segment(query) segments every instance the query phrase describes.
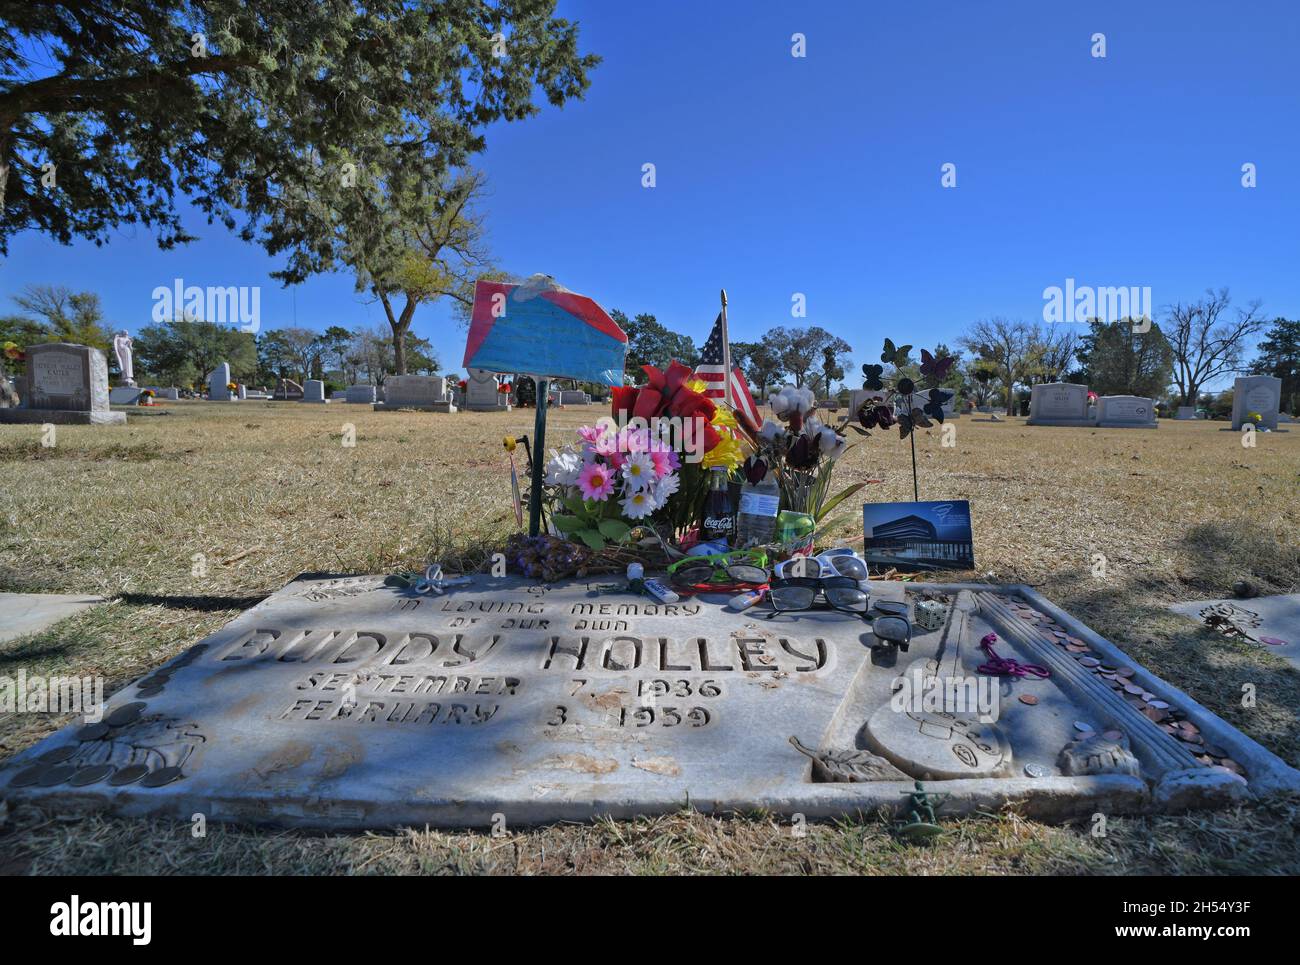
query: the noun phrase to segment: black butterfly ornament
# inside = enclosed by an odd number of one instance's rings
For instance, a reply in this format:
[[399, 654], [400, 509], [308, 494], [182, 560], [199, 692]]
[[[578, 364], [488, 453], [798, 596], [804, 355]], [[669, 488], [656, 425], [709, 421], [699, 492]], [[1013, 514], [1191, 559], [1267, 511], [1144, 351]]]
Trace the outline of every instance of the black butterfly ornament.
[[942, 389], [934, 388], [929, 391], [929, 400], [925, 405], [922, 412], [926, 415], [933, 416], [941, 425], [944, 421], [944, 404], [952, 398], [953, 393]]
[[922, 348], [920, 370], [922, 375], [937, 382], [943, 381], [951, 370], [956, 360], [954, 356], [946, 355], [936, 359], [928, 350]]
[[890, 338], [885, 338], [881, 358], [882, 363], [894, 365], [900, 367], [906, 363], [908, 354], [913, 346], [909, 344], [897, 348]]
[[861, 367], [864, 375], [863, 390], [883, 390], [883, 385], [882, 377], [884, 369], [882, 365], [865, 364]]

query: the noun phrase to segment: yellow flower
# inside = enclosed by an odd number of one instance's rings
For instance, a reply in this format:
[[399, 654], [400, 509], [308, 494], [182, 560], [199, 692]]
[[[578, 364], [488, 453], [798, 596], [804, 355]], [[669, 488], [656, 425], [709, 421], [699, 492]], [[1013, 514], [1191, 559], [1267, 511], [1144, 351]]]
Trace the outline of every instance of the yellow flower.
[[701, 379], [696, 378], [685, 382], [684, 387], [698, 394], [704, 394], [709, 387], [710, 384]]
[[719, 404], [716, 408], [715, 414], [710, 423], [716, 427], [724, 426], [729, 429], [736, 430], [740, 428], [733, 411], [724, 405]]
[[701, 464], [705, 469], [720, 466], [731, 470], [740, 466], [745, 459], [739, 443], [729, 433], [723, 433], [720, 441], [715, 447], [704, 455]]

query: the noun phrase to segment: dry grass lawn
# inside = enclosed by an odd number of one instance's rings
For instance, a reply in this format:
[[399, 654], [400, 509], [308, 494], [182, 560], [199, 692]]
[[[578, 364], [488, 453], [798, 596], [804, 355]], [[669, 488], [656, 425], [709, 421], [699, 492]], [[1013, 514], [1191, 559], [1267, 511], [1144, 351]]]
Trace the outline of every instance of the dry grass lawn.
[[[111, 692], [205, 635], [302, 571], [375, 572], [417, 569], [433, 559], [475, 559], [514, 527], [503, 434], [532, 433], [532, 414], [377, 414], [362, 406], [248, 402], [237, 404], [175, 403], [131, 417], [127, 428], [60, 427], [55, 448], [41, 447], [39, 426], [0, 426], [0, 591], [102, 593], [114, 602], [0, 647], [0, 673], [103, 675]], [[960, 418], [951, 449], [932, 431], [918, 443], [922, 498], [970, 498], [980, 578], [1030, 583], [1293, 765], [1300, 766], [1300, 675], [1264, 648], [1226, 640], [1166, 614], [1167, 602], [1229, 594], [1234, 579], [1250, 579], [1266, 593], [1300, 590], [1300, 431], [1260, 435], [1250, 450], [1222, 423], [1162, 422], [1158, 431], [1046, 428]], [[219, 828], [193, 840], [188, 825], [102, 820], [63, 822], [18, 809], [0, 817], [0, 871], [41, 873], [662, 872], [1019, 873], [1300, 873], [1300, 808], [1295, 801], [1272, 801], [1227, 813], [1111, 821], [1105, 839], [1004, 814], [955, 821], [937, 847], [900, 844], [876, 819], [812, 825], [804, 837], [765, 814], [716, 819], [692, 813], [635, 822], [520, 830], [506, 836], [422, 831], [326, 836]], [[907, 444], [883, 432], [856, 444], [837, 470], [839, 483], [876, 477], [867, 498], [894, 501], [912, 497]], [[68, 722], [49, 715], [13, 715], [0, 721], [0, 760]], [[594, 409], [556, 412], [549, 422], [551, 444], [570, 440], [569, 429], [601, 413]], [[830, 536], [861, 537], [861, 521], [848, 513]], [[1240, 707], [1241, 685], [1257, 686], [1257, 706]], [[344, 422], [356, 426], [356, 447], [342, 445]], [[1106, 559], [1105, 577], [1092, 575], [1097, 553]]]

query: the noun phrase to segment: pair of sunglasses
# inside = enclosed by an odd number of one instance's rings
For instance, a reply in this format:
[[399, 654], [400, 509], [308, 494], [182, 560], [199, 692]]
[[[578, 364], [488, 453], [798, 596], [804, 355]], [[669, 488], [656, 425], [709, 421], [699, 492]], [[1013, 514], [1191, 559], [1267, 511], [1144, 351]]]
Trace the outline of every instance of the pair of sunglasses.
[[912, 625], [908, 617], [910, 610], [908, 603], [893, 601], [877, 601], [869, 617], [872, 621], [873, 632], [882, 644], [896, 646], [904, 651], [908, 650], [912, 634]]
[[846, 577], [858, 581], [866, 581], [868, 577], [867, 567], [863, 560], [852, 554], [827, 553], [814, 557], [798, 556], [778, 563], [774, 575], [783, 579]]
[[816, 608], [820, 602], [824, 607], [853, 613], [866, 614], [869, 604], [869, 593], [860, 586], [858, 580], [845, 576], [817, 577], [794, 577], [772, 581], [768, 593], [768, 601], [777, 612], [806, 610]]
[[767, 583], [769, 575], [767, 569], [757, 562], [765, 557], [746, 554], [733, 561], [729, 555], [710, 557], [689, 557], [669, 566], [668, 571], [671, 582], [685, 586], [721, 581], [719, 577], [735, 583]]

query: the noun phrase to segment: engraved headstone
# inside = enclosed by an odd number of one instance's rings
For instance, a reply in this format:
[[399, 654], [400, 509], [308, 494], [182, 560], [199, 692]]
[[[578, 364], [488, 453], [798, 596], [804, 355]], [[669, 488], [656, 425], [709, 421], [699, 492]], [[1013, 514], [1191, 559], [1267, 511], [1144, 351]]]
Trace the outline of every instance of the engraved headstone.
[[1235, 378], [1233, 394], [1232, 429], [1239, 430], [1249, 418], [1251, 413], [1256, 413], [1261, 417], [1257, 424], [1260, 428], [1277, 429], [1281, 395], [1281, 379], [1269, 376], [1249, 376]]
[[23, 386], [19, 391], [20, 406], [0, 408], [0, 422], [72, 424], [125, 424], [125, 413], [111, 411], [107, 363], [104, 353], [92, 347], [73, 343], [47, 343], [26, 348], [27, 366]]
[[465, 403], [465, 408], [474, 411], [509, 411], [511, 407], [507, 395], [499, 391], [499, 381], [493, 373], [478, 369], [470, 368], [468, 373]]
[[375, 405], [376, 410], [416, 409], [426, 411], [456, 412], [447, 387], [446, 379], [440, 376], [402, 375], [391, 375], [385, 381], [383, 402]]
[[231, 381], [230, 365], [222, 361], [208, 377], [208, 401], [232, 401], [232, 393], [228, 387]]
[[365, 384], [355, 384], [348, 387], [346, 391], [346, 402], [354, 404], [373, 404], [376, 400], [376, 390], [373, 385]]
[[1066, 383], [1042, 383], [1033, 385], [1031, 389], [1030, 410], [1027, 425], [1035, 425], [1077, 427], [1088, 427], [1094, 424], [1088, 410], [1088, 389], [1086, 385]]
[[1197, 410], [1195, 406], [1178, 406], [1176, 414], [1176, 420], [1183, 421], [1197, 419]]
[[[1247, 787], [1223, 766], [1203, 765], [1186, 747], [1124, 701], [1069, 654], [1040, 651], [1046, 623], [1086, 640], [1103, 658], [1133, 670], [1144, 691], [1170, 705], [1263, 789], [1300, 790], [1300, 775], [1025, 587], [999, 595], [980, 585], [981, 606], [960, 611], [970, 623], [914, 633], [909, 655], [953, 667], [984, 633], [1000, 632], [999, 655], [1052, 666], [1052, 677], [1009, 684], [1042, 699], [1037, 709], [1015, 700], [989, 707], [994, 721], [898, 698], [899, 671], [871, 650], [875, 638], [857, 616], [823, 610], [776, 616], [726, 612], [723, 598], [693, 597], [672, 605], [578, 581], [547, 585], [481, 575], [438, 595], [422, 595], [385, 576], [303, 577], [112, 697], [100, 723], [74, 723], [0, 765], [0, 794], [10, 803], [101, 809], [131, 815], [207, 816], [222, 821], [321, 827], [488, 826], [503, 814], [509, 825], [674, 812], [685, 804], [720, 811], [754, 810], [825, 817], [900, 808], [916, 779], [955, 777], [949, 807], [993, 810], [1014, 802], [1029, 816], [1065, 818], [1148, 809], [1154, 797], [1205, 807]], [[1142, 775], [1062, 776], [1054, 764], [1060, 749], [1078, 739], [1072, 720], [1122, 721]], [[920, 590], [873, 582], [872, 598], [901, 600]], [[1196, 791], [1160, 797], [1159, 788], [1194, 771]], [[956, 595], [960, 587], [926, 583], [926, 597]], [[1027, 763], [1041, 765], [1043, 776], [1030, 780], [1018, 776]], [[55, 758], [71, 770], [47, 771]]]
[[302, 400], [305, 403], [319, 403], [326, 404], [330, 401], [325, 397], [324, 384], [323, 380], [308, 379], [304, 384]]
[[1096, 420], [1098, 428], [1158, 428], [1155, 405], [1152, 399], [1133, 396], [1103, 396], [1098, 399]]

